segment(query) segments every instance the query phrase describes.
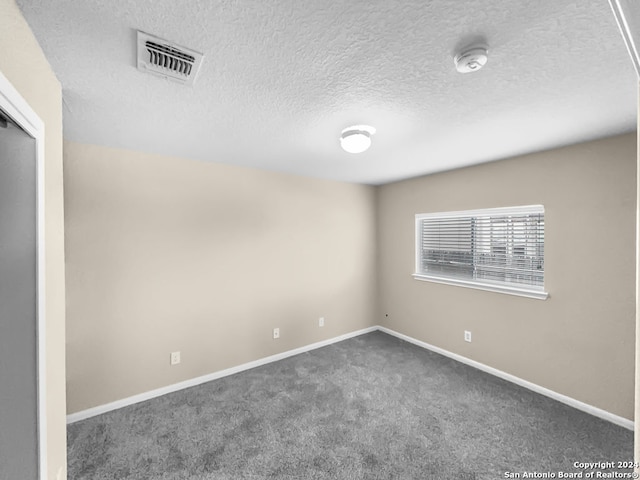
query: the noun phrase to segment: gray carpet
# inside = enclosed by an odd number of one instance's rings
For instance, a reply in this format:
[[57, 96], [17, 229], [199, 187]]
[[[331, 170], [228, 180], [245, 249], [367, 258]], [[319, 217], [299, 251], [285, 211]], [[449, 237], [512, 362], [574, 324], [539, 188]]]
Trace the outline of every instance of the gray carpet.
[[[626, 460], [633, 459], [633, 436], [631, 432], [464, 365], [377, 331], [251, 370], [72, 424], [68, 429], [68, 471], [70, 480], [99, 479], [137, 480], [142, 479], [436, 479], [479, 480], [505, 478], [505, 472], [579, 472], [572, 463]], [[595, 469], [602, 472], [630, 470]]]

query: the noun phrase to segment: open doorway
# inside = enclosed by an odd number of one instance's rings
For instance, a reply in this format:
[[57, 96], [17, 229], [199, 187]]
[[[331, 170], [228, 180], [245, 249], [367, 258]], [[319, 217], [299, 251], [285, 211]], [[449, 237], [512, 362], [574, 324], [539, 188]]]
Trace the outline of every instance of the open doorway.
[[21, 478], [27, 480], [38, 479], [37, 326], [37, 172], [36, 141], [8, 118], [7, 114], [0, 111], [0, 478]]
[[44, 124], [9, 81], [0, 72], [0, 480], [18, 478], [28, 480], [44, 480], [47, 475], [46, 364], [44, 194]]

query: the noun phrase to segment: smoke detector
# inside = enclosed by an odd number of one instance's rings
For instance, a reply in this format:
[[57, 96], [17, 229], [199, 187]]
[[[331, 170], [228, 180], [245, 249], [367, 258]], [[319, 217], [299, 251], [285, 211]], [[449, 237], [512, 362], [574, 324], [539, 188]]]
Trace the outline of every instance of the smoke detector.
[[459, 73], [468, 73], [480, 70], [488, 61], [488, 50], [484, 47], [473, 47], [462, 52], [455, 56], [454, 61], [456, 68]]
[[203, 54], [140, 31], [137, 31], [137, 62], [138, 70], [156, 75], [176, 81], [183, 84], [190, 85], [194, 83], [202, 63], [203, 58]]

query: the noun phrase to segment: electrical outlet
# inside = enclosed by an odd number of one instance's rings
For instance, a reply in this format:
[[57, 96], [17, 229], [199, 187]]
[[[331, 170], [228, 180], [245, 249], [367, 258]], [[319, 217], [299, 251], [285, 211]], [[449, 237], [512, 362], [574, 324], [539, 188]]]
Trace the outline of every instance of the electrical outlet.
[[320, 317], [318, 323], [319, 327], [323, 327], [325, 323], [325, 321], [324, 317]]
[[472, 340], [472, 336], [471, 331], [464, 331], [464, 340], [467, 342], [471, 342]]
[[278, 339], [280, 337], [280, 333], [279, 328], [274, 328], [273, 331], [273, 337], [274, 339]]
[[180, 351], [175, 351], [177, 352], [172, 352], [170, 356], [170, 363], [171, 365], [175, 365], [180, 364], [181, 360]]

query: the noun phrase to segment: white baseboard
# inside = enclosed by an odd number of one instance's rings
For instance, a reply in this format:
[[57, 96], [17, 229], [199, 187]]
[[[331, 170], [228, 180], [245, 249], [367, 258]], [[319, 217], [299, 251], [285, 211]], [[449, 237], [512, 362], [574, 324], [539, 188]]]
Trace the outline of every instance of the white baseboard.
[[378, 330], [447, 357], [475, 368], [548, 397], [582, 411], [630, 430], [634, 431], [634, 422], [630, 420], [556, 392], [527, 381], [515, 376], [478, 362], [421, 341], [409, 336], [400, 333], [384, 327], [377, 327]]
[[137, 403], [157, 397], [224, 377], [280, 360], [316, 349], [354, 337], [358, 336], [378, 330], [378, 326], [374, 326], [349, 333], [284, 352], [226, 369], [146, 392], [102, 405], [91, 408], [67, 415], [67, 424], [69, 424]]
[[319, 348], [351, 338], [378, 330], [480, 370], [548, 397], [582, 411], [630, 430], [634, 431], [634, 422], [601, 409], [532, 383], [510, 374], [403, 334], [382, 326], [374, 326], [308, 345], [216, 372], [129, 397], [68, 415], [66, 424], [69, 424], [137, 403], [234, 374]]

